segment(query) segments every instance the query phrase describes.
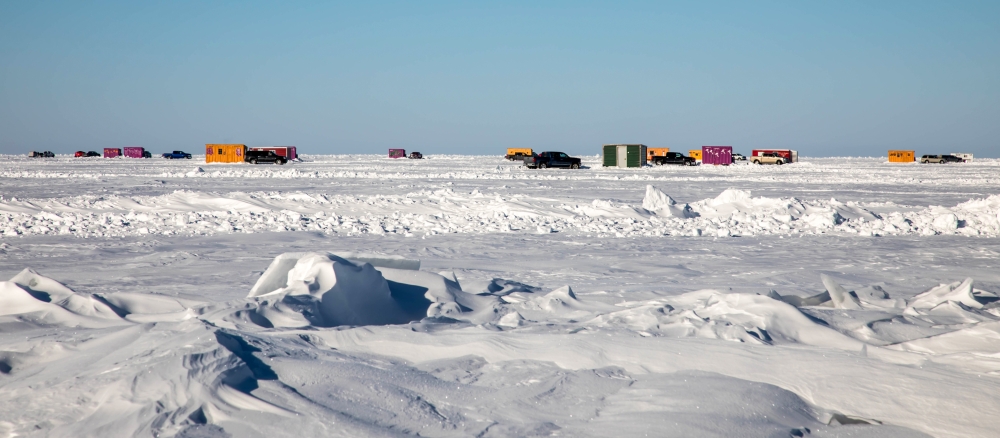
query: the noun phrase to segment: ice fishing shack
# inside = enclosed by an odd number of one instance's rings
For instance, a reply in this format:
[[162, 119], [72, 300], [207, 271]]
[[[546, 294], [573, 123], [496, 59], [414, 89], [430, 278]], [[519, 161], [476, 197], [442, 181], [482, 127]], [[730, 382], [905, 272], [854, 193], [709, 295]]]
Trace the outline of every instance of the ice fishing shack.
[[705, 165], [729, 165], [733, 162], [732, 157], [732, 146], [702, 146], [701, 154], [702, 164]]
[[603, 167], [621, 167], [636, 168], [644, 166], [647, 162], [648, 158], [647, 153], [647, 146], [640, 144], [609, 144], [603, 146]]
[[240, 163], [244, 162], [247, 147], [243, 144], [206, 144], [206, 154], [205, 163]]

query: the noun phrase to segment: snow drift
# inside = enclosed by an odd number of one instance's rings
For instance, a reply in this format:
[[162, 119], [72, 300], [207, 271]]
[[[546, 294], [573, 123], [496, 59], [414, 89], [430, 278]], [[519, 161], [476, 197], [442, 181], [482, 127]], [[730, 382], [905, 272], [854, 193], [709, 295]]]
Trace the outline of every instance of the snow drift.
[[[613, 303], [581, 297], [568, 286], [547, 290], [498, 278], [478, 292], [464, 291], [454, 277], [416, 270], [419, 262], [398, 257], [310, 252], [283, 254], [275, 258], [244, 299], [227, 302], [200, 302], [132, 292], [84, 294], [28, 269], [0, 285], [0, 328], [28, 335], [6, 338], [0, 350], [0, 413], [19, 403], [47, 403], [60, 414], [46, 417], [43, 410], [21, 416], [0, 415], [9, 432], [41, 431], [50, 436], [93, 435], [122, 432], [162, 436], [290, 436], [339, 430], [348, 435], [370, 435], [398, 429], [437, 435], [569, 433], [575, 435], [601, 435], [670, 417], [680, 433], [726, 434], [725, 430], [688, 422], [672, 405], [698, 402], [700, 415], [743, 418], [740, 430], [799, 436], [836, 427], [854, 427], [852, 433], [885, 436], [914, 436], [907, 426], [944, 435], [978, 431], [973, 425], [926, 423], [919, 400], [930, 396], [905, 365], [932, 362], [989, 375], [1000, 374], [1000, 326], [996, 294], [974, 288], [972, 280], [941, 285], [907, 300], [895, 299], [877, 286], [848, 292], [831, 277], [823, 277], [826, 291], [807, 297], [698, 290], [676, 296]], [[811, 351], [829, 360], [819, 365], [824, 373], [864, 361], [862, 380], [893, 382], [905, 403], [890, 413], [881, 409], [878, 399], [816, 389], [813, 372], [713, 366], [699, 358], [722, 363], [747, 361], [746, 353], [779, 357]], [[746, 408], [697, 397], [703, 388], [724, 383], [736, 399], [771, 408], [745, 417]], [[564, 395], [523, 406], [508, 403], [548, 391]], [[701, 368], [730, 376], [690, 372], [677, 361], [683, 352]], [[562, 411], [560, 424], [540, 420], [537, 409]], [[979, 409], [984, 416], [990, 408], [943, 404], [940, 409]], [[991, 394], [998, 385], [991, 381], [976, 390]], [[525, 384], [509, 385], [523, 371]], [[811, 387], [806, 398], [795, 393]]]
[[477, 190], [467, 193], [446, 189], [395, 195], [366, 196], [290, 193], [235, 192], [224, 195], [179, 191], [162, 196], [84, 196], [58, 199], [0, 200], [0, 236], [26, 235], [121, 236], [160, 234], [205, 235], [219, 233], [285, 231], [315, 231], [337, 235], [396, 234], [407, 236], [458, 233], [558, 232], [589, 236], [703, 236], [714, 237], [771, 235], [822, 234], [874, 236], [893, 235], [933, 235], [1000, 236], [1000, 194], [965, 202], [952, 207], [902, 208], [878, 213], [856, 202], [786, 198], [753, 197], [749, 191], [729, 189], [712, 198], [682, 205], [664, 192], [649, 185], [639, 206], [600, 198], [584, 204], [569, 204], [544, 197], [488, 195]]

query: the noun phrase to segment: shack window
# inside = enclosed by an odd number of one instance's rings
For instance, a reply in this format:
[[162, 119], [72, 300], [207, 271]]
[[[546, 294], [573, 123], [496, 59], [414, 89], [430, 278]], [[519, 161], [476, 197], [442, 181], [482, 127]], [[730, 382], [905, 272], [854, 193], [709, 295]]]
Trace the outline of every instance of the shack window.
[[218, 154], [223, 154], [223, 149], [221, 148], [218, 149]]

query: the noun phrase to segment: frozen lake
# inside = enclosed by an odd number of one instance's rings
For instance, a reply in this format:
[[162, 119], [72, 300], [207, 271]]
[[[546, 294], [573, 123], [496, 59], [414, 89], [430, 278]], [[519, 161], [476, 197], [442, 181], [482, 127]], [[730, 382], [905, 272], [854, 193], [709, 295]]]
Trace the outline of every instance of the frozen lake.
[[[288, 165], [205, 164], [202, 157], [186, 160], [151, 160], [0, 157], [0, 278], [13, 280], [0, 284], [0, 436], [399, 436], [974, 436], [989, 436], [1000, 427], [1000, 314], [996, 293], [1000, 291], [1000, 160], [984, 160], [958, 165], [891, 164], [876, 158], [823, 158], [782, 166], [600, 168], [597, 156], [584, 157], [584, 170], [528, 170], [499, 157], [431, 156], [424, 160], [392, 160], [379, 156], [308, 156]], [[420, 261], [419, 272], [392, 267], [391, 257]], [[281, 279], [279, 286], [256, 286], [270, 275]], [[286, 265], [271, 260], [287, 252]]]

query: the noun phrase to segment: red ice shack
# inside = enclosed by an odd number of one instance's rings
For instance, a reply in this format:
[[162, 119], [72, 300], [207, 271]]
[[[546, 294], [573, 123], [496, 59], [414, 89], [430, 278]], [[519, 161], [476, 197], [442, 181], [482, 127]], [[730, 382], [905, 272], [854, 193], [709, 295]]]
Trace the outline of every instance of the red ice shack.
[[[145, 151], [143, 147], [125, 147], [123, 156], [131, 158], [144, 158], [144, 153]], [[107, 152], [105, 152], [105, 156], [107, 156]], [[104, 150], [107, 151], [107, 149]]]
[[113, 158], [118, 157], [122, 155], [122, 150], [119, 148], [104, 148], [103, 153], [103, 157], [106, 158]]
[[406, 157], [406, 153], [404, 149], [389, 149], [388, 157], [391, 158], [404, 158]]
[[297, 159], [297, 150], [295, 146], [274, 146], [270, 147], [252, 147], [248, 149], [251, 151], [273, 151], [277, 155], [284, 157], [288, 160], [293, 160]]
[[798, 162], [798, 156], [796, 150], [781, 149], [756, 149], [752, 151], [752, 156], [761, 156], [766, 153], [775, 153], [784, 158], [790, 163]]
[[732, 146], [702, 146], [702, 165], [730, 165], [732, 162]]

